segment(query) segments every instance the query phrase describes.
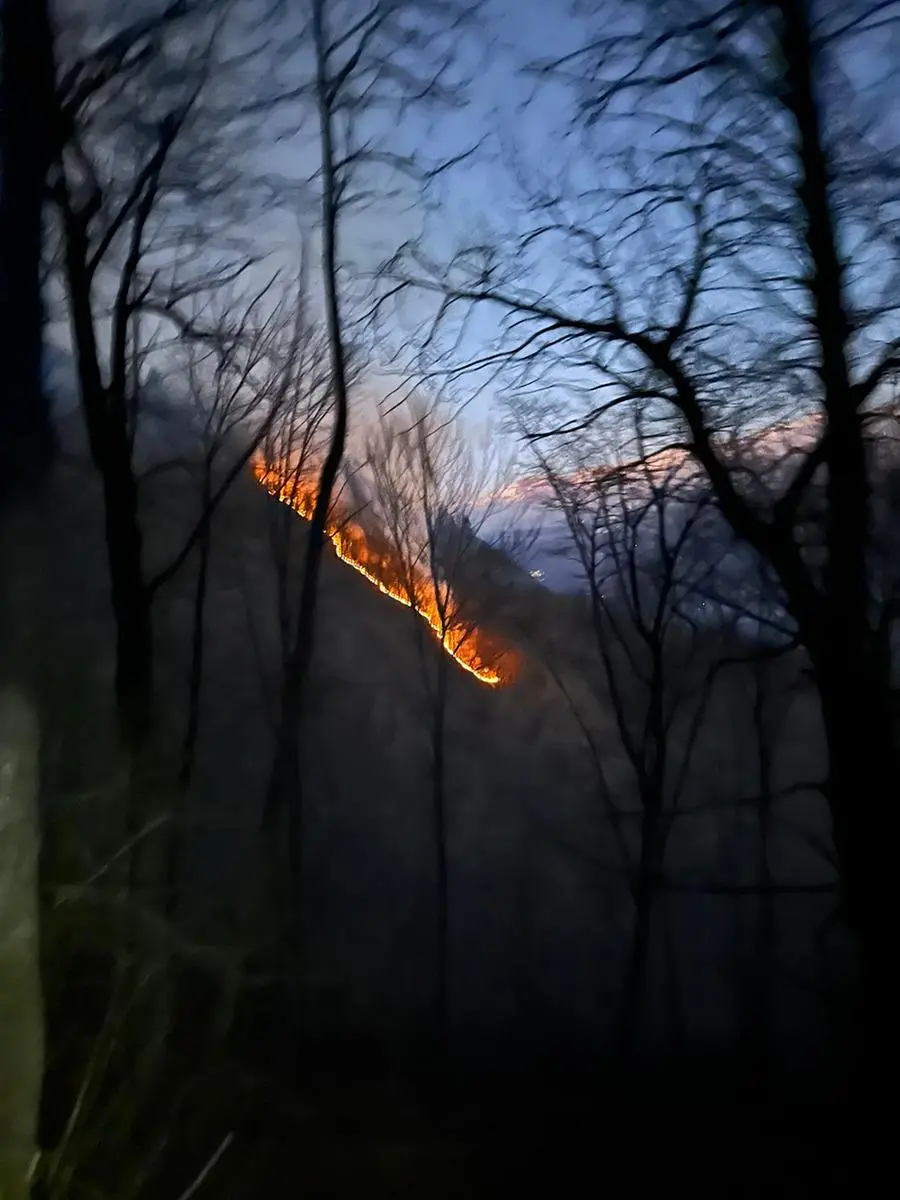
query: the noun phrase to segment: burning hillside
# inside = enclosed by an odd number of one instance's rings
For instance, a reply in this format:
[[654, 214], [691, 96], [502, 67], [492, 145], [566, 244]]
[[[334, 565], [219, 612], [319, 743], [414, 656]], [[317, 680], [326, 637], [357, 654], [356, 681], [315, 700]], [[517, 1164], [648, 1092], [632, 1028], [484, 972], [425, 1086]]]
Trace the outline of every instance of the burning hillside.
[[[359, 522], [333, 504], [327, 526], [327, 533], [339, 558], [360, 573], [374, 586], [400, 604], [414, 609], [429, 626], [441, 648], [463, 668], [484, 684], [496, 686], [511, 681], [514, 655], [482, 629], [462, 617], [460, 606], [447, 584], [436, 584], [429, 573], [415, 566], [404, 565], [385, 543], [363, 529]], [[253, 463], [254, 475], [266, 490], [308, 520], [312, 517], [315, 501], [315, 489], [300, 479], [258, 458]]]

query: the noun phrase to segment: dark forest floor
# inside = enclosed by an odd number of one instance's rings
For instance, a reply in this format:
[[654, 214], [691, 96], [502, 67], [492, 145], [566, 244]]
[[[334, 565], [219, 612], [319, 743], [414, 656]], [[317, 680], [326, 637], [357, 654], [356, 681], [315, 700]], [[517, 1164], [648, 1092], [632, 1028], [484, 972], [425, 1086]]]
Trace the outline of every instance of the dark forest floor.
[[682, 1077], [680, 1094], [635, 1101], [630, 1109], [610, 1095], [602, 1080], [522, 1071], [513, 1077], [396, 1077], [364, 1080], [324, 1073], [293, 1088], [277, 1087], [251, 1105], [236, 1129], [234, 1140], [199, 1195], [231, 1200], [268, 1196], [327, 1198], [499, 1197], [518, 1194], [641, 1196], [665, 1187], [694, 1197], [813, 1197], [869, 1194], [873, 1160], [860, 1116], [837, 1095], [818, 1091], [785, 1102], [775, 1094], [768, 1102], [726, 1096], [719, 1064], [699, 1064], [692, 1083]]

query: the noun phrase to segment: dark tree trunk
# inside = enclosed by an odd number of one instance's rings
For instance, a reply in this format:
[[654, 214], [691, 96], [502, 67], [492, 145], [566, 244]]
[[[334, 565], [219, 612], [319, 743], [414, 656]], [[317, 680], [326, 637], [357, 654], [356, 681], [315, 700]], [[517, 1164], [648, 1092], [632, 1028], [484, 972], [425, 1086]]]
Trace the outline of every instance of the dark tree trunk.
[[106, 504], [106, 528], [113, 608], [116, 625], [116, 695], [123, 735], [128, 746], [140, 747], [150, 733], [153, 719], [153, 653], [151, 615], [142, 569], [142, 535], [138, 518], [136, 486], [130, 470], [112, 470], [103, 481]]
[[291, 652], [285, 668], [273, 765], [264, 805], [264, 819], [272, 832], [285, 819], [294, 911], [289, 922], [295, 933], [299, 932], [302, 819], [302, 780], [300, 766], [301, 730], [308, 675], [313, 655], [319, 580], [327, 535], [327, 520], [346, 441], [348, 420], [348, 384], [338, 285], [339, 186], [337, 175], [337, 153], [333, 141], [332, 81], [329, 76], [328, 45], [322, 1], [316, 0], [311, 9], [317, 73], [316, 92], [319, 120], [322, 173], [322, 260], [326, 323], [330, 352], [331, 380], [334, 403], [334, 420], [329, 448], [320, 472], [315, 506], [309, 527], [303, 577]]
[[767, 687], [764, 663], [756, 663], [755, 670], [753, 717], [757, 748], [759, 800], [757, 811], [757, 848], [756, 881], [761, 890], [759, 900], [749, 981], [746, 1038], [750, 1095], [753, 1101], [764, 1105], [770, 1098], [770, 1067], [773, 1053], [772, 1036], [772, 993], [776, 964], [776, 938], [775, 901], [771, 890], [773, 882], [769, 858], [769, 844], [772, 820], [774, 731], [767, 719]]
[[125, 394], [113, 393], [103, 382], [92, 307], [92, 285], [87, 265], [89, 257], [88, 238], [84, 223], [68, 202], [62, 207], [65, 226], [65, 255], [70, 316], [82, 404], [92, 459], [103, 487], [105, 535], [113, 612], [116, 626], [116, 664], [115, 689], [122, 739], [130, 754], [135, 752], [150, 734], [153, 704], [151, 596], [143, 572], [143, 544], [138, 505], [138, 484], [134, 475]]
[[786, 105], [796, 124], [799, 172], [796, 195], [805, 220], [804, 236], [810, 263], [811, 322], [821, 354], [820, 371], [828, 433], [826, 563], [820, 619], [810, 647], [820, 693], [829, 759], [828, 797], [847, 913], [859, 939], [863, 960], [863, 1001], [871, 1011], [865, 1023], [877, 1039], [888, 1030], [876, 1015], [886, 1003], [890, 869], [885, 846], [892, 845], [898, 762], [883, 669], [875, 660], [867, 550], [870, 532], [870, 489], [858, 396], [851, 384], [850, 363], [851, 312], [830, 189], [830, 166], [822, 125], [821, 48], [813, 36], [808, 0], [778, 0]]
[[877, 670], [866, 671], [844, 643], [837, 645], [816, 672], [828, 749], [827, 797], [832, 817], [834, 841], [840, 863], [843, 904], [848, 921], [856, 933], [861, 953], [863, 1030], [871, 1051], [882, 1061], [887, 1053], [886, 1039], [894, 1040], [894, 1017], [888, 1010], [891, 987], [895, 864], [892, 859], [900, 778], [892, 717]]
[[[200, 727], [203, 676], [205, 661], [206, 635], [206, 606], [212, 549], [212, 526], [207, 522], [200, 537], [198, 549], [199, 554], [192, 609], [192, 625], [186, 722], [179, 764], [177, 807], [172, 815], [172, 822], [166, 841], [165, 885], [165, 911], [171, 926], [177, 921], [179, 873], [184, 835], [183, 819], [187, 792], [193, 778]], [[207, 511], [211, 502], [211, 479], [207, 467], [203, 488], [203, 511]]]
[[46, 0], [3, 0], [0, 33], [2, 62], [0, 66], [0, 137], [2, 141], [2, 186], [0, 190], [0, 331], [3, 337], [3, 386], [0, 390], [0, 493], [37, 476], [53, 456], [55, 446], [48, 402], [42, 378], [43, 307], [41, 293], [42, 229], [43, 204], [47, 173], [54, 150], [54, 78], [52, 34]]
[[436, 927], [436, 1031], [439, 1052], [446, 1051], [449, 1028], [449, 884], [447, 840], [446, 787], [446, 732], [447, 666], [442, 659], [437, 664], [438, 673], [432, 734], [432, 795], [435, 849]]
[[654, 900], [662, 868], [667, 834], [661, 815], [664, 806], [667, 766], [667, 733], [665, 721], [665, 681], [662, 643], [657, 629], [650, 648], [651, 666], [645, 723], [635, 763], [642, 809], [640, 855], [632, 886], [635, 915], [631, 945], [622, 993], [619, 1029], [621, 1062], [626, 1072], [637, 1051], [641, 1020], [647, 994]]
[[137, 486], [130, 464], [121, 447], [111, 452], [102, 472], [106, 545], [116, 637], [115, 691], [121, 748], [127, 777], [126, 839], [131, 848], [128, 858], [128, 890], [148, 905], [159, 901], [162, 838], [145, 833], [159, 800], [152, 739], [154, 721], [153, 648], [150, 602], [142, 567], [142, 532], [139, 524]]
[[641, 823], [641, 852], [632, 890], [635, 911], [631, 942], [624, 977], [616, 1033], [618, 1044], [614, 1049], [622, 1076], [621, 1083], [625, 1096], [629, 1098], [632, 1094], [629, 1082], [631, 1070], [634, 1064], [644, 1007], [649, 971], [654, 896], [656, 887], [655, 874], [658, 868], [658, 852], [657, 821], [654, 815], [645, 810]]
[[142, 530], [140, 525], [138, 487], [134, 473], [124, 390], [113, 390], [104, 383], [94, 321], [87, 229], [66, 196], [61, 209], [65, 227], [65, 257], [69, 310], [82, 405], [92, 459], [103, 489], [104, 529], [115, 632], [115, 693], [121, 746], [128, 776], [126, 836], [133, 849], [128, 858], [129, 888], [146, 894], [156, 883], [156, 870], [152, 862], [155, 840], [137, 837], [146, 820], [152, 762], [149, 757], [154, 717], [151, 594], [144, 579]]
[[[205, 625], [206, 603], [212, 548], [211, 526], [207, 523], [199, 543], [199, 558], [193, 600], [191, 653], [188, 694], [188, 709], [185, 733], [182, 745], [179, 781], [182, 788], [189, 787], [193, 775], [200, 724], [202, 682], [205, 656]], [[204, 509], [210, 504], [210, 491], [208, 480], [204, 488], [203, 501]]]

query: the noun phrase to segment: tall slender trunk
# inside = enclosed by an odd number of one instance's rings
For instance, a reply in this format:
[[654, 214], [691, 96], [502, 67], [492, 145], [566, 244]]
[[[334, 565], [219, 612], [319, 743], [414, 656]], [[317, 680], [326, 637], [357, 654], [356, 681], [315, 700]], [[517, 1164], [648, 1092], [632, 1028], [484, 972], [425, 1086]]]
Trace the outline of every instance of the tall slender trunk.
[[[100, 373], [88, 292], [78, 288], [79, 278], [76, 270], [74, 287], [70, 286], [70, 303], [82, 401], [93, 459], [100, 478], [103, 496], [105, 541], [115, 633], [115, 693], [120, 741], [128, 777], [128, 806], [125, 835], [131, 842], [136, 836], [144, 819], [147, 761], [154, 716], [153, 646], [151, 600], [143, 572], [143, 540], [139, 516], [138, 489], [133, 470], [124, 419], [116, 420], [109, 412], [109, 400]], [[137, 849], [130, 857], [134, 868], [143, 849]]]
[[[124, 380], [115, 391], [103, 382], [94, 318], [88, 260], [88, 236], [84, 222], [68, 201], [63, 207], [69, 310], [78, 372], [80, 397], [92, 459], [102, 486], [106, 551], [115, 634], [115, 692], [121, 760], [124, 813], [123, 844], [129, 848], [122, 862], [122, 886], [140, 909], [163, 909], [165, 883], [165, 840], [150, 826], [157, 816], [160, 794], [153, 740], [155, 717], [151, 594], [145, 580], [137, 478], [134, 474]], [[125, 987], [133, 1006], [127, 1047], [132, 1061], [132, 1106], [121, 1111], [124, 1125], [138, 1120], [139, 1106], [153, 1088], [169, 1027], [168, 947], [145, 920], [126, 924], [121, 952], [127, 965]]]
[[898, 790], [898, 760], [891, 712], [878, 684], [878, 676], [850, 659], [844, 646], [833, 657], [827, 656], [816, 672], [828, 748], [827, 796], [832, 815], [834, 839], [840, 865], [843, 902], [848, 919], [857, 936], [861, 954], [862, 1029], [871, 1049], [883, 1062], [887, 1054], [885, 1039], [894, 1040], [894, 1018], [889, 1009], [892, 992], [894, 883], [895, 868], [892, 859]]
[[[42, 291], [43, 209], [47, 174], [55, 149], [55, 81], [53, 39], [47, 0], [4, 0], [0, 6], [0, 360], [3, 374], [0, 386], [0, 500], [39, 480], [57, 448], [43, 377], [43, 312]], [[40, 969], [38, 719], [27, 698], [11, 688], [0, 694], [0, 1193], [9, 1200], [24, 1200], [30, 1194], [29, 1173], [38, 1142], [46, 1031]]]
[[[166, 905], [166, 849], [169, 839], [151, 827], [160, 815], [160, 781], [153, 737], [155, 720], [151, 603], [143, 572], [143, 543], [138, 510], [138, 494], [123, 424], [107, 431], [107, 454], [101, 470], [107, 554], [116, 637], [115, 690], [124, 776], [125, 831], [128, 894], [139, 907], [162, 913]], [[152, 1088], [169, 1030], [168, 943], [141, 919], [128, 929], [125, 950], [131, 964], [127, 983], [135, 999], [135, 1020], [131, 1033], [134, 1062], [132, 1069], [135, 1108], [129, 1118], [137, 1121], [140, 1107]]]
[[648, 979], [654, 897], [658, 885], [667, 834], [662, 818], [667, 766], [667, 732], [665, 727], [663, 658], [661, 645], [656, 638], [651, 647], [651, 671], [646, 721], [637, 769], [642, 813], [640, 829], [641, 841], [640, 855], [632, 886], [635, 915], [630, 952], [624, 980], [619, 1027], [621, 1061], [626, 1068], [636, 1050]]
[[123, 743], [130, 752], [140, 750], [149, 737], [153, 722], [153, 646], [150, 604], [143, 573], [142, 552], [143, 542], [138, 513], [136, 482], [128, 466], [113, 462], [103, 474], [106, 537], [113, 612], [116, 626], [116, 657], [115, 690]]
[[47, 0], [4, 0], [0, 12], [0, 149], [2, 153], [2, 184], [0, 188], [0, 334], [2, 338], [3, 386], [0, 390], [0, 492], [37, 476], [53, 455], [55, 444], [42, 367], [43, 317], [41, 278], [43, 231], [43, 204], [47, 173], [54, 150], [54, 87], [53, 42]]
[[[191, 649], [186, 727], [182, 744], [179, 777], [180, 787], [187, 788], [190, 784], [194, 771], [200, 722], [202, 684], [205, 656], [205, 627], [206, 605], [212, 549], [212, 530], [209, 522], [204, 528], [198, 547], [199, 557], [193, 597]], [[208, 473], [204, 482], [203, 497], [204, 509], [212, 498]]]
[[439, 1049], [446, 1052], [449, 1029], [449, 883], [447, 841], [446, 785], [446, 739], [447, 667], [442, 654], [436, 665], [438, 673], [435, 698], [432, 731], [432, 796], [435, 848], [436, 947], [436, 1029]]
[[[893, 900], [886, 846], [895, 843], [885, 824], [892, 819], [899, 763], [883, 674], [875, 660], [867, 555], [870, 526], [870, 494], [863, 429], [849, 368], [850, 308], [836, 220], [830, 193], [830, 165], [823, 132], [818, 75], [823, 53], [813, 36], [808, 0], [777, 0], [785, 75], [785, 102], [796, 123], [798, 156], [797, 198], [805, 221], [804, 237], [810, 262], [811, 322], [821, 354], [820, 371], [828, 433], [826, 563], [820, 621], [810, 648], [820, 693], [829, 760], [828, 797], [847, 913], [858, 935], [863, 957], [863, 996], [873, 1018], [890, 993], [887, 980], [888, 916]], [[886, 1022], [866, 1019], [868, 1030], [883, 1026], [877, 1037], [886, 1034]]]
[[615, 1048], [615, 1056], [622, 1074], [622, 1082], [626, 1096], [630, 1093], [629, 1076], [637, 1047], [644, 1007], [649, 970], [653, 909], [659, 855], [658, 836], [658, 822], [656, 814], [645, 808], [641, 819], [641, 851], [632, 889], [634, 908], [634, 923], [621, 996], [616, 1032], [618, 1044]]
[[113, 396], [103, 381], [92, 306], [92, 287], [87, 265], [89, 255], [87, 230], [68, 202], [62, 211], [65, 224], [65, 259], [70, 317], [82, 405], [92, 460], [102, 483], [104, 510], [104, 528], [116, 638], [115, 690], [122, 742], [130, 754], [150, 735], [153, 702], [151, 597], [143, 573], [143, 543], [139, 517], [137, 480], [134, 475], [124, 396]]
[[755, 667], [753, 718], [757, 746], [759, 801], [757, 809], [757, 844], [756, 883], [761, 889], [760, 893], [750, 975], [746, 1034], [751, 1096], [757, 1102], [766, 1103], [769, 1097], [770, 1079], [770, 1064], [772, 1060], [772, 988], [774, 980], [776, 927], [772, 877], [769, 860], [769, 846], [773, 789], [772, 732], [766, 719], [766, 700], [765, 665], [759, 662]]
[[[181, 749], [176, 803], [166, 840], [165, 858], [164, 909], [170, 927], [174, 926], [178, 916], [179, 874], [185, 832], [184, 821], [188, 790], [193, 778], [200, 727], [206, 640], [206, 606], [212, 550], [212, 524], [207, 522], [200, 537], [198, 548], [198, 563], [193, 595], [190, 656], [186, 723]], [[207, 510], [211, 500], [211, 471], [206, 464], [202, 492], [203, 511]]]
[[333, 129], [334, 111], [323, 0], [313, 0], [312, 24], [316, 61], [316, 87], [321, 157], [322, 268], [326, 323], [329, 345], [334, 418], [329, 447], [319, 475], [316, 500], [309, 526], [303, 578], [290, 656], [285, 667], [273, 764], [264, 804], [264, 820], [273, 832], [282, 816], [286, 817], [287, 855], [292, 910], [288, 922], [291, 938], [299, 948], [302, 899], [302, 831], [303, 801], [300, 762], [301, 735], [308, 676], [314, 649], [319, 579], [325, 546], [328, 515], [346, 441], [348, 420], [348, 384], [338, 281], [339, 189]]
[[623, 986], [618, 1033], [620, 1041], [618, 1057], [625, 1076], [623, 1080], [626, 1096], [630, 1091], [627, 1074], [636, 1054], [649, 977], [654, 901], [662, 867], [667, 831], [661, 821], [666, 773], [666, 732], [664, 727], [663, 686], [661, 651], [657, 646], [653, 653], [654, 669], [651, 679], [644, 756], [639, 780], [642, 815], [640, 827], [641, 845], [637, 870], [631, 883], [635, 914], [631, 945]]

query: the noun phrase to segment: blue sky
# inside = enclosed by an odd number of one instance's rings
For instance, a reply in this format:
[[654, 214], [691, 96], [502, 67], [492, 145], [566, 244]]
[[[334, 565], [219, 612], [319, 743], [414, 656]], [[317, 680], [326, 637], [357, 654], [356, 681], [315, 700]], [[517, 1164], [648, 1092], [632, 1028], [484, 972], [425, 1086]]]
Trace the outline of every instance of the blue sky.
[[[521, 75], [520, 66], [543, 55], [560, 53], [571, 45], [577, 29], [567, 16], [569, 0], [490, 0], [486, 8], [486, 37], [467, 34], [460, 51], [468, 81], [468, 107], [458, 112], [413, 109], [400, 124], [375, 123], [380, 142], [427, 165], [452, 158], [487, 134], [487, 140], [478, 155], [445, 175], [429, 194], [427, 241], [434, 253], [449, 253], [489, 219], [492, 224], [506, 225], [516, 190], [502, 160], [505, 148], [519, 139], [527, 125], [529, 148], [552, 138], [563, 117], [563, 95], [546, 90], [536, 99], [532, 97], [525, 116], [522, 106], [534, 89]], [[406, 184], [400, 176], [381, 174], [381, 185], [400, 189], [400, 195], [377, 201], [347, 219], [343, 227], [343, 250], [353, 270], [364, 277], [401, 242], [423, 233], [425, 216], [417, 187]], [[280, 176], [302, 181], [316, 169], [318, 152], [315, 127], [310, 123], [305, 129], [264, 149], [264, 167]], [[298, 227], [308, 220], [311, 238], [315, 239], [316, 211], [311, 196], [308, 204], [297, 205], [306, 215], [285, 211], [272, 215], [266, 237], [279, 260], [289, 265], [297, 259]], [[490, 389], [471, 403], [470, 419], [486, 419], [494, 401]], [[492, 338], [492, 318], [486, 312], [475, 318], [486, 341]], [[284, 113], [284, 124], [296, 119], [296, 114]]]
[[[571, 153], [562, 136], [573, 97], [559, 86], [535, 88], [519, 69], [535, 59], [558, 56], [581, 42], [585, 26], [570, 16], [570, 0], [487, 0], [484, 37], [468, 34], [458, 46], [469, 83], [469, 106], [461, 112], [431, 112], [415, 106], [401, 121], [376, 119], [367, 130], [390, 149], [412, 155], [424, 166], [449, 158], [487, 134], [479, 154], [442, 177], [423, 208], [418, 189], [382, 172], [374, 181], [376, 191], [399, 184], [399, 195], [379, 197], [344, 223], [342, 248], [351, 273], [363, 278], [398, 244], [423, 232], [435, 258], [449, 255], [462, 242], [499, 236], [500, 245], [513, 246], [513, 234], [524, 226], [518, 191], [507, 161], [514, 151], [528, 187], [534, 181], [552, 184], [571, 166], [578, 185], [610, 182], [596, 177], [592, 157]], [[293, 200], [254, 218], [248, 233], [272, 258], [257, 271], [261, 278], [277, 264], [290, 271], [298, 263], [301, 225], [308, 229], [313, 249], [318, 214], [314, 188], [300, 186]], [[256, 158], [260, 170], [306, 185], [318, 162], [316, 127], [308, 105], [297, 102], [278, 117], [283, 132], [305, 117], [305, 126], [276, 141], [272, 124], [257, 130], [262, 142]], [[558, 244], [530, 252], [527, 282], [565, 296], [574, 274]], [[857, 82], [882, 76], [891, 69], [892, 52], [900, 49], [879, 36], [856, 48], [847, 63]], [[468, 331], [468, 345], [482, 354], [498, 347], [498, 313], [483, 307], [475, 314]], [[618, 259], [619, 275], [632, 282], [637, 301], [645, 300], [654, 281], [641, 257], [646, 247], [640, 240], [632, 259]], [[871, 292], [875, 280], [889, 290], [891, 261], [876, 248], [858, 256], [863, 269], [860, 284]], [[881, 106], [877, 137], [895, 145], [900, 137], [900, 94], [896, 106]], [[498, 397], [498, 385], [489, 381], [470, 403], [468, 420], [485, 419]], [[657, 232], [670, 241], [663, 256], [676, 260], [681, 249], [676, 216], [668, 224], [656, 217]], [[283, 67], [283, 85], [294, 86], [310, 65], [300, 54]], [[377, 355], [403, 332], [396, 326], [378, 331]], [[406, 311], [413, 327], [427, 309], [427, 300], [418, 296]], [[584, 203], [578, 216], [602, 233], [602, 219]], [[370, 377], [365, 393], [370, 399], [388, 384]], [[475, 392], [476, 381], [466, 380], [457, 390], [457, 400]], [[253, 21], [253, 0], [239, 10]], [[611, 133], [601, 130], [609, 150]], [[659, 313], [656, 297], [647, 302]]]

